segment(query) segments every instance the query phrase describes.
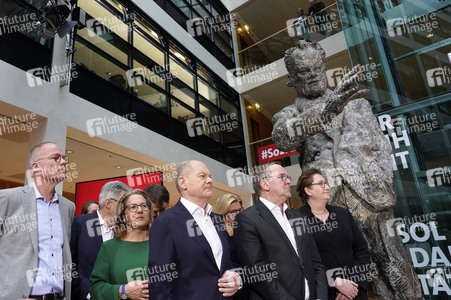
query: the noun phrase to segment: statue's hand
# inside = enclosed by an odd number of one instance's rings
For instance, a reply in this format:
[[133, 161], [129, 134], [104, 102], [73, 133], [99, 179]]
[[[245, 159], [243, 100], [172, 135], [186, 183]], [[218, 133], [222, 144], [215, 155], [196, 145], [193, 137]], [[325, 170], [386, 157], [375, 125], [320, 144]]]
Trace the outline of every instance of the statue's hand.
[[341, 81], [337, 86], [333, 92], [338, 95], [341, 100], [344, 101], [348, 100], [347, 102], [354, 99], [366, 97], [370, 93], [369, 89], [359, 90], [359, 87], [355, 86], [354, 87], [355, 83], [359, 81], [364, 70], [363, 66], [357, 65], [351, 71], [344, 75]]

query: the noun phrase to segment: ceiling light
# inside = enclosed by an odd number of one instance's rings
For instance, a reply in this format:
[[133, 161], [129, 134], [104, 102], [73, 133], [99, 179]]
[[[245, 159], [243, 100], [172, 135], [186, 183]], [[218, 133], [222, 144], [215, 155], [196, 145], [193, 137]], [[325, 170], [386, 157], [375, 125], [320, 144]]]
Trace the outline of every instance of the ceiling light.
[[66, 150], [67, 155], [68, 154], [72, 154], [74, 152], [71, 150]]
[[238, 33], [241, 33], [242, 32], [242, 28], [240, 27], [238, 27], [237, 30]]
[[433, 36], [434, 34], [431, 33], [426, 36], [428, 38], [434, 37]]
[[249, 33], [250, 29], [249, 25], [245, 24], [244, 26], [244, 30], [245, 29], [247, 33]]
[[159, 37], [157, 33], [152, 30], [151, 29], [151, 34], [156, 38], [158, 39]]
[[121, 165], [117, 165], [116, 167], [115, 165], [115, 168], [120, 169], [123, 167]]

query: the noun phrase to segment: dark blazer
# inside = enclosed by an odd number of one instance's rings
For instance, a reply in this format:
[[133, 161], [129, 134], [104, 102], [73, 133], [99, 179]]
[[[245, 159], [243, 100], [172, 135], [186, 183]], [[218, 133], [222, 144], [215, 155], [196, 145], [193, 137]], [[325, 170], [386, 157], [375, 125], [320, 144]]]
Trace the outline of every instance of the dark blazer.
[[[325, 270], [321, 261], [316, 245], [312, 236], [304, 234], [297, 235], [294, 230], [299, 257], [282, 228], [271, 212], [262, 202], [260, 201], [236, 216], [237, 227], [234, 231], [234, 237], [236, 250], [240, 264], [251, 270], [246, 278], [250, 283], [250, 299], [282, 300], [305, 300], [305, 278], [307, 279], [310, 293], [310, 299], [327, 299], [327, 284]], [[253, 281], [251, 277], [256, 266], [275, 264], [276, 274], [271, 280], [257, 280]], [[286, 214], [290, 222], [302, 216], [298, 212], [287, 209]]]
[[99, 222], [97, 211], [89, 214], [76, 216], [75, 217], [72, 224], [71, 232], [71, 239], [70, 243], [72, 255], [72, 260], [76, 271], [75, 275], [72, 279], [72, 300], [78, 300], [85, 299], [89, 291], [90, 282], [89, 279], [99, 251], [102, 243], [103, 242], [101, 228]]
[[[221, 268], [217, 267], [211, 248], [206, 239], [201, 233], [192, 216], [180, 201], [175, 206], [159, 216], [153, 223], [150, 231], [149, 244], [149, 292], [152, 300], [207, 300], [223, 299], [222, 293], [219, 292], [218, 281], [225, 271], [233, 267], [230, 258], [230, 248], [228, 242], [227, 233], [220, 217], [214, 213], [210, 215], [216, 228], [222, 244], [223, 252]], [[175, 264], [177, 278], [172, 280], [165, 280], [168, 267]]]
[[[350, 275], [360, 279], [365, 278], [367, 273], [372, 271], [370, 267], [370, 255], [367, 243], [350, 212], [346, 209], [334, 206], [325, 205], [330, 214], [326, 223], [331, 224], [330, 229], [313, 231], [313, 235], [315, 240], [322, 260], [326, 269], [330, 270], [338, 268], [357, 269], [361, 270], [360, 274], [353, 272]], [[308, 222], [310, 227], [323, 223], [312, 214], [310, 206], [307, 204], [297, 210], [305, 214], [311, 221]], [[367, 300], [367, 280], [352, 280], [359, 284], [358, 293], [354, 300]], [[329, 285], [329, 299], [335, 299], [338, 290], [332, 286], [333, 280], [341, 274], [340, 270], [334, 274], [330, 274]], [[363, 268], [356, 268], [356, 266], [366, 266]], [[346, 278], [351, 280], [353, 278]]]

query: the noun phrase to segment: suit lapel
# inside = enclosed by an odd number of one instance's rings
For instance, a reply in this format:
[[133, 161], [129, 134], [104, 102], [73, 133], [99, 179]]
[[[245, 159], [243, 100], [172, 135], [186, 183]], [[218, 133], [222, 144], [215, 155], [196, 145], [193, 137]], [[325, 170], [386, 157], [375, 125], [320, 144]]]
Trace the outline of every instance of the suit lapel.
[[[302, 266], [302, 264], [303, 260], [301, 248], [302, 244], [302, 232], [300, 233], [298, 233], [298, 231], [293, 229], [293, 226], [291, 229], [293, 230], [294, 234], [295, 241], [297, 246], [298, 254]], [[289, 209], [287, 209], [286, 212], [287, 217], [290, 221], [290, 224], [294, 224], [292, 221], [293, 219], [300, 218], [300, 216], [294, 215], [292, 211]], [[308, 234], [305, 231], [304, 229], [304, 234]]]
[[[36, 197], [32, 186], [30, 185], [26, 185], [28, 186], [24, 186], [22, 190], [23, 192], [20, 196], [22, 202], [22, 206], [24, 210], [24, 214], [30, 216], [33, 214], [36, 216], [36, 221], [39, 222], [37, 212], [37, 208]], [[36, 226], [32, 226], [32, 230], [28, 233], [30, 233], [30, 237], [33, 248], [36, 254], [38, 253], [38, 227]]]
[[189, 212], [183, 204], [179, 201], [174, 207], [175, 211], [174, 212], [179, 216], [176, 220], [182, 228], [183, 232], [186, 231], [187, 235], [199, 245], [205, 251], [207, 255], [217, 268], [217, 266], [212, 250], [207, 240], [203, 234], [198, 234], [196, 233], [201, 232], [199, 227], [197, 223]]
[[[259, 210], [260, 215], [265, 221], [269, 223], [271, 227], [275, 230], [278, 236], [284, 241], [288, 248], [294, 255], [298, 256], [291, 243], [284, 231], [270, 210], [260, 201], [259, 200], [256, 204], [257, 210]], [[297, 243], [298, 247], [300, 246]]]

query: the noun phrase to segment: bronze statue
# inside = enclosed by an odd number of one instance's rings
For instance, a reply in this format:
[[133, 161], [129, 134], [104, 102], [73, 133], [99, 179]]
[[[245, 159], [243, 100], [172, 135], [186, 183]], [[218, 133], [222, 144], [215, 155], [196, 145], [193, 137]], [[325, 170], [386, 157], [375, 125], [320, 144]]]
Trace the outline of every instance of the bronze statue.
[[328, 89], [324, 59], [326, 54], [319, 44], [300, 40], [296, 46], [285, 52], [285, 64], [288, 71], [288, 86], [294, 87], [297, 92], [294, 104], [286, 107], [274, 115], [272, 137], [278, 149], [285, 151], [297, 150], [300, 154], [299, 161], [301, 169], [316, 168], [322, 170], [330, 184], [331, 204], [347, 208], [357, 221], [369, 245], [372, 261], [376, 266], [377, 275], [372, 276], [374, 289], [379, 299], [406, 299], [410, 300], [423, 299], [421, 287], [417, 276], [413, 269], [401, 240], [393, 231], [393, 208], [396, 202], [396, 195], [393, 188], [393, 165], [390, 146], [380, 129], [369, 102], [364, 98], [370, 91], [359, 91], [355, 84], [362, 72], [361, 68], [357, 66], [344, 76], [340, 84], [332, 91]]

